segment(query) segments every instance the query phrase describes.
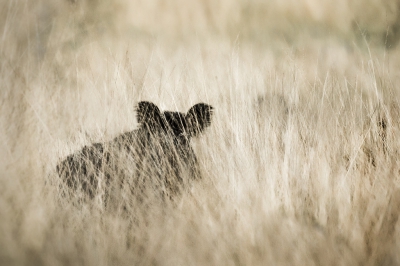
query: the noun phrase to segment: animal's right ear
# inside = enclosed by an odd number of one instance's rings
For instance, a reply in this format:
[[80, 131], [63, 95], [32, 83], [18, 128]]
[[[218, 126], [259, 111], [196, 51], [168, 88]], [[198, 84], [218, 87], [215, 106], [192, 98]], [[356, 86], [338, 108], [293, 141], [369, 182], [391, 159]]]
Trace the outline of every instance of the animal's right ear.
[[190, 108], [187, 114], [186, 115], [187, 131], [188, 131], [190, 137], [195, 137], [199, 135], [201, 133], [209, 126], [210, 126], [214, 108], [210, 105], [203, 103], [199, 103]]
[[146, 125], [150, 127], [148, 128], [153, 128], [153, 126], [158, 125], [161, 123], [161, 112], [159, 108], [154, 104], [150, 102], [144, 101], [142, 101], [138, 103], [136, 108], [137, 118], [138, 123], [142, 125]]

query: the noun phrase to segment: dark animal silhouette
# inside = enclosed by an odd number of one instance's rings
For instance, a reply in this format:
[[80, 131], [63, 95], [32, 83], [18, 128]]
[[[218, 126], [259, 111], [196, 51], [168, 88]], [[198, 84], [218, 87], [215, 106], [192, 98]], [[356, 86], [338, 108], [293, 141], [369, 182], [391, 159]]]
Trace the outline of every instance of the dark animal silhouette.
[[57, 166], [57, 171], [59, 175], [66, 183], [72, 193], [80, 192], [84, 195], [92, 198], [102, 193], [108, 198], [123, 196], [121, 191], [127, 191], [136, 195], [142, 201], [146, 191], [152, 191], [158, 197], [171, 198], [183, 189], [188, 187], [191, 181], [200, 178], [200, 171], [196, 156], [190, 144], [191, 138], [199, 136], [211, 123], [211, 119], [213, 112], [213, 107], [203, 103], [195, 104], [186, 114], [178, 112], [162, 111], [152, 102], [139, 102], [136, 109], [139, 128], [133, 131], [124, 133], [109, 142], [92, 144], [75, 153], [70, 155]]

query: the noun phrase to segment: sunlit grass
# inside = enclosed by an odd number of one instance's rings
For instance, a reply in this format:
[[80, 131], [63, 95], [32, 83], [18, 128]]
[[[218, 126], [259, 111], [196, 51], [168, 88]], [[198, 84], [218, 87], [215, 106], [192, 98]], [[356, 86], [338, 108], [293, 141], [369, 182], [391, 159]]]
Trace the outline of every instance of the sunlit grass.
[[[311, 1], [264, 3], [257, 1], [186, 2], [182, 1], [157, 2], [89, 1], [74, 4], [69, 1], [43, 1], [35, 3], [28, 1], [6, 1], [1, 4], [0, 85], [0, 265], [60, 265], [64, 264], [107, 265], [161, 264], [166, 265], [258, 265], [395, 265], [400, 263], [398, 217], [400, 212], [399, 171], [399, 77], [399, 54], [395, 47], [398, 10], [396, 1], [347, 2]], [[56, 165], [69, 154], [92, 142], [107, 142], [123, 132], [136, 129], [135, 105], [142, 100], [152, 101], [165, 110], [185, 112], [197, 102], [206, 102], [215, 108], [212, 123], [203, 136], [192, 142], [204, 177], [193, 185], [190, 191], [178, 196], [175, 203], [149, 208], [134, 204], [127, 210], [108, 210], [98, 201], [82, 204], [73, 198], [60, 195], [65, 186], [56, 173]], [[389, 35], [392, 49], [385, 49]]]

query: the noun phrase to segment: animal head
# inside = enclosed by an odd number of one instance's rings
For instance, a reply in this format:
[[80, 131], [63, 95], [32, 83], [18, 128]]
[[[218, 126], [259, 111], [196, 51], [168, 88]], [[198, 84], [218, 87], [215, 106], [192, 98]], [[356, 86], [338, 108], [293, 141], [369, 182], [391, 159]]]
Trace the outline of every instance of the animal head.
[[200, 176], [197, 158], [190, 144], [191, 138], [199, 136], [210, 125], [213, 112], [213, 107], [203, 103], [196, 104], [186, 113], [166, 111], [162, 112], [154, 103], [142, 101], [138, 103], [136, 110], [138, 123], [140, 124], [137, 134], [140, 148], [137, 150], [138, 170], [144, 174], [161, 179], [161, 183], [173, 194], [181, 185], [190, 179], [195, 179]]

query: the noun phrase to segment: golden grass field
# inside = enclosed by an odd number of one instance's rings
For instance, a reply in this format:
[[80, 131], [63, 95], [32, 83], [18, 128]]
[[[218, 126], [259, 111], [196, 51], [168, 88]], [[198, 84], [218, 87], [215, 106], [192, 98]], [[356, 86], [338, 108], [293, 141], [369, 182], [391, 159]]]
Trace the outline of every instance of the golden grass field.
[[[400, 52], [396, 42], [400, 39], [400, 2], [396, 0], [300, 0], [261, 1], [253, 0], [172, 0], [166, 1], [114, 0], [4, 0], [0, 5], [0, 265], [400, 265], [400, 140]], [[131, 206], [128, 213], [107, 211], [99, 202], [79, 203], [72, 197], [62, 197], [60, 188], [66, 187], [56, 173], [56, 165], [66, 156], [90, 143], [111, 140], [120, 133], [137, 128], [134, 105], [143, 100], [154, 102], [164, 110], [185, 112], [198, 101], [211, 104], [215, 109], [211, 125], [202, 136], [192, 142], [204, 176], [189, 191], [179, 196], [174, 205], [144, 209], [141, 205]], [[133, 222], [132, 217], [146, 216], [147, 223]]]

